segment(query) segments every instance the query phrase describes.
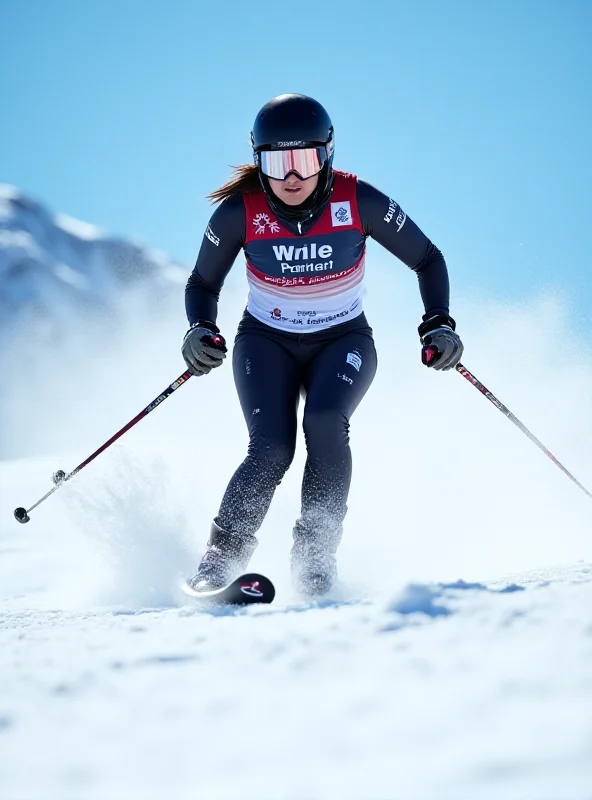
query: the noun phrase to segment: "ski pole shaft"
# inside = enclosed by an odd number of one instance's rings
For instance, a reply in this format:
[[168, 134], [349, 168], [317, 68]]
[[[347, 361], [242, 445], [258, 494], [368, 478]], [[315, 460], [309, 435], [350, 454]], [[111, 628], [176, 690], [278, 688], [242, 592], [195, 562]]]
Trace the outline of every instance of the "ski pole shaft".
[[592, 493], [582, 485], [540, 441], [537, 437], [533, 435], [523, 423], [480, 382], [475, 376], [460, 363], [456, 365], [456, 370], [485, 396], [497, 408], [512, 422], [543, 452], [589, 497], [592, 499]]
[[67, 474], [61, 470], [53, 474], [54, 487], [28, 509], [20, 507], [14, 510], [14, 517], [23, 524], [30, 520], [29, 513], [49, 497], [65, 482], [73, 477], [118, 439], [152, 411], [191, 377], [192, 373], [188, 370], [181, 375], [145, 408], [73, 470]]
[[172, 383], [156, 398], [152, 402], [115, 434], [95, 451], [84, 461], [79, 465], [70, 473], [63, 478], [61, 482], [71, 478], [103, 452], [112, 444], [158, 406], [178, 388], [191, 377], [191, 373], [187, 370]]

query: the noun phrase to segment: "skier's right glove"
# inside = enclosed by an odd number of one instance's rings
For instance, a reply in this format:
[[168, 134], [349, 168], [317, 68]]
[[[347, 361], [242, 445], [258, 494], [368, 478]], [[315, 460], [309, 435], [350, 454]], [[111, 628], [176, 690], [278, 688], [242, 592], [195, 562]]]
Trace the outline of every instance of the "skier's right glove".
[[217, 327], [213, 322], [201, 321], [193, 324], [184, 337], [182, 348], [182, 354], [188, 368], [192, 375], [199, 376], [207, 374], [214, 368], [220, 366], [226, 356], [227, 350], [226, 344]]
[[449, 370], [453, 368], [459, 363], [463, 353], [463, 344], [459, 336], [455, 333], [456, 323], [450, 316], [434, 315], [424, 320], [418, 329], [422, 345], [422, 363], [437, 370]]

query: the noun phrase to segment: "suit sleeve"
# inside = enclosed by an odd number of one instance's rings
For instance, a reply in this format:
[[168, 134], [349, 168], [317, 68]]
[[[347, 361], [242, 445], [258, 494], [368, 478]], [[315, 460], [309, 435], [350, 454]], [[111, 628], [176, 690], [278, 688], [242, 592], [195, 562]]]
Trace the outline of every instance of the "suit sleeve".
[[242, 196], [238, 195], [222, 202], [213, 214], [206, 229], [195, 266], [188, 280], [185, 291], [185, 304], [188, 321], [192, 324], [201, 320], [207, 320], [215, 323], [217, 318], [219, 295], [225, 280], [239, 252], [243, 246], [245, 237], [245, 208]]
[[449, 315], [449, 279], [446, 263], [440, 251], [405, 213], [396, 202], [365, 181], [358, 180], [357, 189], [357, 202], [363, 228], [365, 235], [370, 236], [415, 272], [417, 276], [426, 317], [436, 314]]

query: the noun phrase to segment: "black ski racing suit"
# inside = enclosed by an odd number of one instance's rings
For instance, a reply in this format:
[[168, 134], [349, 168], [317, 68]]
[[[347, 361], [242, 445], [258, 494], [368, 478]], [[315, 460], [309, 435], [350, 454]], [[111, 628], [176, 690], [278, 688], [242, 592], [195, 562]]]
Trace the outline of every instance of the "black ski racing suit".
[[[303, 424], [307, 448], [307, 458], [302, 485], [302, 522], [309, 527], [338, 528], [345, 516], [351, 476], [351, 457], [348, 432], [350, 418], [375, 377], [377, 361], [372, 332], [364, 314], [319, 332], [301, 333], [279, 331], [245, 312], [236, 336], [233, 351], [234, 378], [250, 437], [247, 457], [234, 473], [226, 490], [216, 521], [223, 529], [238, 534], [254, 534], [261, 525], [277, 487], [294, 457], [297, 432], [297, 411], [300, 395], [305, 395]], [[373, 238], [416, 273], [426, 315], [449, 314], [449, 284], [444, 257], [408, 216], [400, 231], [386, 219], [391, 198], [359, 179], [355, 193], [364, 235]], [[237, 196], [223, 202], [213, 214], [186, 289], [186, 312], [191, 325], [199, 320], [216, 321], [219, 292], [245, 240], [246, 222], [244, 198]], [[359, 369], [354, 383], [348, 375], [347, 358], [354, 352]], [[295, 233], [295, 225], [279, 218], [284, 226]]]

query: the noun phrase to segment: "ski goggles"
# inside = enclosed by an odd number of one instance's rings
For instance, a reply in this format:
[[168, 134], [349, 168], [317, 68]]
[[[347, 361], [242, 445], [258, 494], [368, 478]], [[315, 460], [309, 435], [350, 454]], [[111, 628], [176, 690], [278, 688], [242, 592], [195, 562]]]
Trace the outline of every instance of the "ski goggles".
[[284, 180], [290, 173], [294, 172], [300, 178], [304, 180], [319, 173], [328, 159], [327, 145], [317, 147], [285, 150], [262, 150], [257, 153], [259, 167], [262, 173], [271, 179]]

